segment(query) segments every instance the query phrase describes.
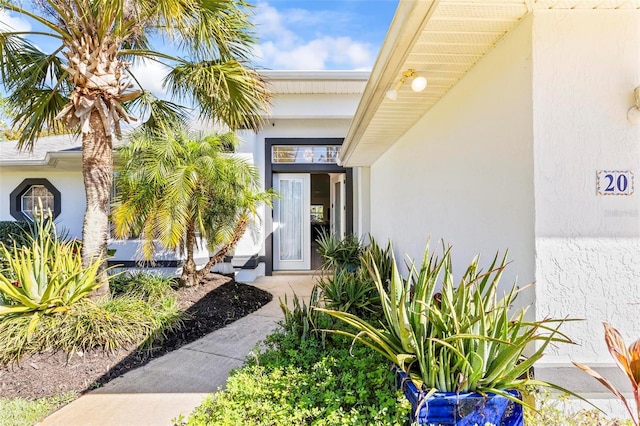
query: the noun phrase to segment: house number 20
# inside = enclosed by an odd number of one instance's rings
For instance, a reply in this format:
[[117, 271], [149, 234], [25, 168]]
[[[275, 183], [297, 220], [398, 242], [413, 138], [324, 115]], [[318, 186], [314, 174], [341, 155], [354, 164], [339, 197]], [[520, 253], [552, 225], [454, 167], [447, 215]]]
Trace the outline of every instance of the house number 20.
[[597, 172], [597, 181], [596, 186], [598, 195], [624, 195], [628, 196], [633, 194], [634, 190], [634, 176], [632, 171], [621, 171], [603, 170]]

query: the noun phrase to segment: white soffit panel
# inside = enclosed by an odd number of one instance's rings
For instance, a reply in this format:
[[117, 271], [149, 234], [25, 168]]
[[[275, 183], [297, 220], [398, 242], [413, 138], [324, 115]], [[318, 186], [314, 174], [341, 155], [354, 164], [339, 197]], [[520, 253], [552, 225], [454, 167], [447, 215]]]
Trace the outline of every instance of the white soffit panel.
[[[454, 86], [512, 29], [529, 13], [535, 9], [640, 9], [640, 0], [434, 0], [431, 9], [421, 8], [420, 13], [424, 14], [424, 23], [417, 31], [411, 45], [388, 45], [396, 40], [388, 35], [380, 57], [371, 75], [376, 81], [369, 82], [348, 133], [339, 158], [341, 164], [349, 166], [368, 166], [374, 162]], [[399, 80], [402, 70], [415, 69], [418, 74], [427, 78], [428, 86], [423, 92], [415, 93], [411, 90], [410, 79], [401, 87], [395, 101], [385, 98], [385, 92]], [[407, 19], [397, 13], [388, 34], [399, 34], [405, 31], [415, 31], [415, 27], [408, 30], [403, 29]], [[410, 16], [421, 0], [401, 0], [398, 11], [409, 10]], [[403, 49], [402, 59], [398, 61], [398, 55], [382, 56], [393, 49]]]
[[275, 95], [282, 94], [362, 94], [370, 73], [367, 71], [336, 71], [328, 70], [326, 71], [264, 71], [260, 73], [265, 77], [269, 88]]

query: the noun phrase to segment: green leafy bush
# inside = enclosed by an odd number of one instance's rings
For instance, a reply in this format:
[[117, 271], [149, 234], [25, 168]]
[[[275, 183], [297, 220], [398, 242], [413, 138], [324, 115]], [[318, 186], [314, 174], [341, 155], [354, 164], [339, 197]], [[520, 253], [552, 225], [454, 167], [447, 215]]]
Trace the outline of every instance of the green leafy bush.
[[267, 340], [268, 348], [247, 366], [233, 372], [227, 382], [225, 390], [209, 396], [189, 417], [185, 424], [193, 425], [404, 425], [408, 416], [409, 404], [395, 389], [393, 375], [387, 362], [379, 355], [362, 347], [354, 348], [351, 354], [349, 340], [332, 338], [324, 347], [316, 338], [301, 342], [294, 336], [283, 334], [274, 334]]
[[30, 237], [30, 223], [22, 221], [0, 221], [0, 243], [8, 247], [12, 247], [14, 243], [19, 247], [26, 245], [30, 242], [29, 235]]

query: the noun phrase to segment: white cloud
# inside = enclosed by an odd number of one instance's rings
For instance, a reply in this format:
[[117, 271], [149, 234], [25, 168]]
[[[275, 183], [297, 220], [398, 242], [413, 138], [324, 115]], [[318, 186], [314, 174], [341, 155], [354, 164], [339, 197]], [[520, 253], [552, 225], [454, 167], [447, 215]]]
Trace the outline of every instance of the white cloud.
[[[254, 20], [256, 24], [261, 43], [257, 47], [255, 53], [260, 65], [270, 69], [319, 70], [328, 68], [337, 69], [371, 69], [377, 53], [369, 42], [355, 40], [349, 36], [335, 36], [322, 33], [328, 31], [328, 23], [345, 22], [350, 17], [331, 11], [312, 12], [302, 9], [291, 9], [280, 11], [266, 3], [259, 3], [258, 12]], [[342, 28], [349, 28], [347, 24]]]
[[0, 32], [23, 32], [31, 30], [31, 26], [28, 21], [22, 18], [13, 16], [6, 11], [0, 10]]
[[169, 68], [155, 61], [145, 60], [147, 61], [140, 61], [131, 67], [131, 71], [143, 88], [150, 91], [155, 95], [160, 97], [166, 93], [166, 91], [162, 86], [162, 82], [169, 72]]

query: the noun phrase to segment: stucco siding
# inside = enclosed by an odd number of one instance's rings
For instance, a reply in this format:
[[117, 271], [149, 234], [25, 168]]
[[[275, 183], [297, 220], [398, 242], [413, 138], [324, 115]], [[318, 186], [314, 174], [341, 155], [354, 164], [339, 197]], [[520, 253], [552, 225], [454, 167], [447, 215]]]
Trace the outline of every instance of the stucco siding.
[[[394, 243], [396, 256], [406, 254], [420, 261], [428, 238], [434, 249], [440, 239], [453, 246], [453, 262], [458, 277], [475, 254], [480, 253], [483, 265], [487, 266], [497, 251], [509, 250], [509, 258], [513, 260], [502, 280], [504, 288], [510, 286], [517, 274], [520, 283], [526, 283], [534, 279], [534, 225], [531, 77], [531, 19], [526, 19], [463, 78], [461, 82], [421, 119], [371, 167], [371, 233], [382, 243], [389, 237]], [[523, 296], [521, 303], [530, 303], [531, 299]]]
[[601, 170], [631, 170], [640, 178], [640, 127], [631, 126], [626, 120], [627, 109], [632, 105], [632, 90], [640, 84], [640, 12], [624, 10], [616, 11], [567, 10], [536, 13], [533, 29], [533, 47], [534, 69], [533, 78], [535, 160], [537, 316], [542, 317], [549, 315], [584, 319], [564, 326], [564, 330], [578, 345], [551, 350], [543, 361], [569, 364], [569, 360], [607, 364], [613, 362], [604, 345], [602, 321], [607, 321], [620, 330], [629, 342], [640, 337], [640, 201], [638, 187], [632, 196], [598, 196], [596, 190], [596, 171]]
[[61, 214], [55, 219], [59, 229], [64, 229], [68, 231], [70, 236], [74, 238], [81, 238], [83, 218], [85, 207], [85, 197], [82, 174], [80, 170], [76, 171], [57, 171], [50, 169], [46, 169], [46, 171], [35, 170], [30, 172], [25, 172], [1, 171], [0, 186], [0, 194], [2, 194], [2, 200], [0, 200], [0, 220], [7, 221], [11, 221], [15, 220], [10, 213], [10, 193], [26, 179], [37, 178], [43, 178], [48, 180], [61, 194]]

